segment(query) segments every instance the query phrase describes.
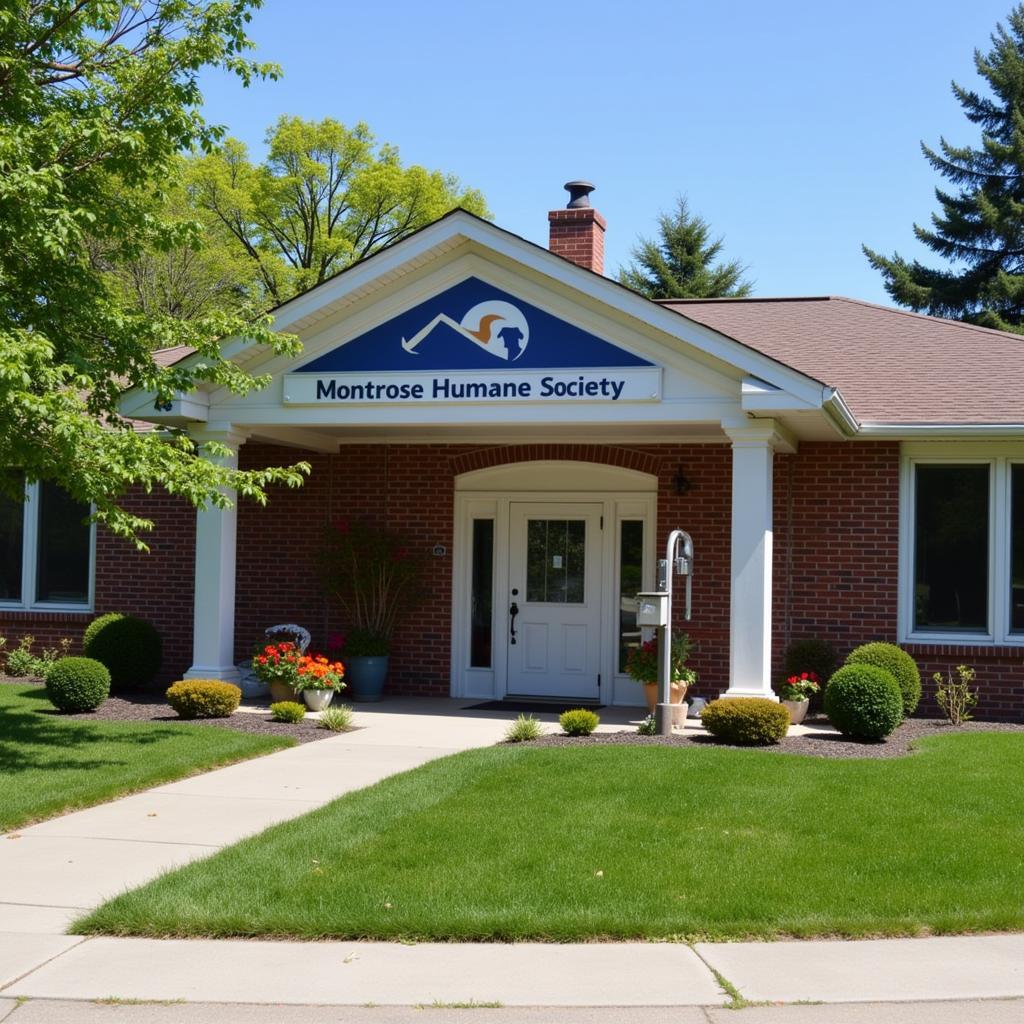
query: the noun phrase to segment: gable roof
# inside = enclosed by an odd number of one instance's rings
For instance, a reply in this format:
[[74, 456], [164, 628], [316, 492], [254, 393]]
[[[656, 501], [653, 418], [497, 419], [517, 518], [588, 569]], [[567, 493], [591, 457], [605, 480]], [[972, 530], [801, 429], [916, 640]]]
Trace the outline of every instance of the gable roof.
[[661, 300], [659, 304], [725, 334], [841, 391], [848, 406], [862, 424], [1024, 424], [1024, 337], [950, 320], [930, 317], [847, 298], [830, 296], [782, 299]]

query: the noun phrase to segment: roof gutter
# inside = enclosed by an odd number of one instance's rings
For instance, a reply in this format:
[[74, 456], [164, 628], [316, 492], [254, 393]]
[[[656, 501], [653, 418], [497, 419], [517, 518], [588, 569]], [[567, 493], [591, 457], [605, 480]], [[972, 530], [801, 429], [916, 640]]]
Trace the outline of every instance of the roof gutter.
[[861, 437], [876, 438], [928, 439], [1015, 438], [1024, 437], [1024, 424], [988, 424], [980, 423], [958, 424], [901, 424], [869, 423], [860, 426], [859, 432]]
[[822, 408], [834, 426], [843, 437], [853, 437], [863, 432], [863, 428], [847, 405], [840, 391], [833, 387], [824, 387], [822, 394]]

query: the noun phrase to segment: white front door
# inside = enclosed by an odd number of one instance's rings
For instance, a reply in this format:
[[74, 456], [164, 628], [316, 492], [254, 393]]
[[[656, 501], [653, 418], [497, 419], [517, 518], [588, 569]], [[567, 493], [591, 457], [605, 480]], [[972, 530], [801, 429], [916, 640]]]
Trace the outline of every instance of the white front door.
[[602, 547], [601, 532], [602, 504], [591, 503], [512, 502], [510, 507], [509, 624], [507, 694], [519, 695], [598, 699], [601, 646]]

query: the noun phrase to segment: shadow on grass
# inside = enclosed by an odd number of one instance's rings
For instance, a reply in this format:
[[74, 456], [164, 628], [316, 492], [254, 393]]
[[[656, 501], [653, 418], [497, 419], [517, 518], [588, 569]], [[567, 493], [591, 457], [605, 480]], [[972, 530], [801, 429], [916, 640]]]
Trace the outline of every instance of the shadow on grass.
[[[65, 719], [59, 712], [38, 709], [18, 711], [0, 708], [0, 773], [8, 774], [37, 770], [77, 771], [126, 764], [126, 760], [109, 757], [73, 760], [53, 757], [54, 750], [71, 751], [86, 750], [93, 744], [116, 742], [129, 748], [146, 747], [176, 739], [178, 734], [159, 727], [120, 731], [116, 736], [102, 727], [105, 723], [92, 723]], [[23, 695], [35, 697], [35, 692]]]

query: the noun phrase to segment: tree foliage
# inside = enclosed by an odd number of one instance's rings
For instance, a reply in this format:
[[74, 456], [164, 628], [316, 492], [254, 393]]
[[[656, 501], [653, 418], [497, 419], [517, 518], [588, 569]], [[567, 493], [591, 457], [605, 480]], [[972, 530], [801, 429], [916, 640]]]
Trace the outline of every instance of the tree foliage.
[[458, 207], [488, 217], [485, 201], [480, 191], [464, 188], [454, 176], [415, 165], [403, 166], [396, 146], [378, 145], [367, 125], [360, 123], [351, 128], [332, 118], [312, 122], [296, 116], [282, 116], [267, 134], [268, 156], [259, 166], [253, 163], [244, 144], [231, 138], [211, 153], [194, 158], [188, 170], [188, 191], [194, 205], [228, 232], [256, 270], [269, 304], [280, 303]]
[[[222, 487], [263, 502], [268, 483], [300, 484], [306, 465], [238, 472], [197, 457], [189, 437], [137, 432], [116, 413], [122, 389], [135, 385], [156, 392], [162, 401], [205, 380], [242, 394], [261, 383], [220, 357], [218, 339], [245, 335], [280, 352], [297, 352], [296, 340], [272, 332], [268, 318], [250, 319], [216, 308], [188, 321], [161, 311], [142, 311], [94, 260], [97, 248], [116, 264], [128, 263], [145, 251], [168, 252], [181, 245], [200, 245], [198, 225], [162, 211], [180, 152], [213, 149], [223, 134], [201, 117], [197, 78], [203, 68], [224, 68], [248, 83], [255, 77], [277, 75], [275, 67], [250, 60], [246, 23], [261, 0], [139, 0], [121, 4], [110, 0], [26, 0], [0, 6], [0, 406], [0, 465], [20, 468], [29, 479], [51, 479], [81, 501], [94, 503], [96, 518], [119, 534], [135, 537], [151, 524], [125, 510], [122, 500], [129, 486], [161, 487], [198, 505], [229, 503]], [[175, 367], [160, 368], [152, 351], [180, 343], [197, 349], [197, 357]], [[3, 474], [0, 485], [17, 495], [17, 474]]]
[[641, 238], [631, 252], [633, 263], [620, 271], [619, 279], [621, 283], [652, 299], [741, 297], [750, 294], [752, 283], [743, 279], [746, 268], [737, 261], [720, 261], [725, 239], [711, 237], [711, 226], [698, 215], [691, 213], [686, 198], [680, 197], [673, 212], [659, 214], [659, 239]]
[[975, 67], [989, 89], [983, 93], [952, 83], [953, 92], [969, 121], [981, 129], [980, 146], [956, 146], [941, 137], [937, 150], [921, 143], [927, 161], [956, 188], [955, 192], [937, 188], [935, 194], [942, 211], [932, 215], [930, 228], [913, 225], [916, 238], [948, 262], [946, 267], [933, 268], [897, 255], [885, 257], [865, 246], [864, 251], [872, 265], [882, 273], [888, 293], [899, 304], [934, 315], [959, 319], [989, 327], [1024, 333], [1024, 4], [1012, 9], [1006, 25], [997, 25], [988, 54], [975, 50]]

